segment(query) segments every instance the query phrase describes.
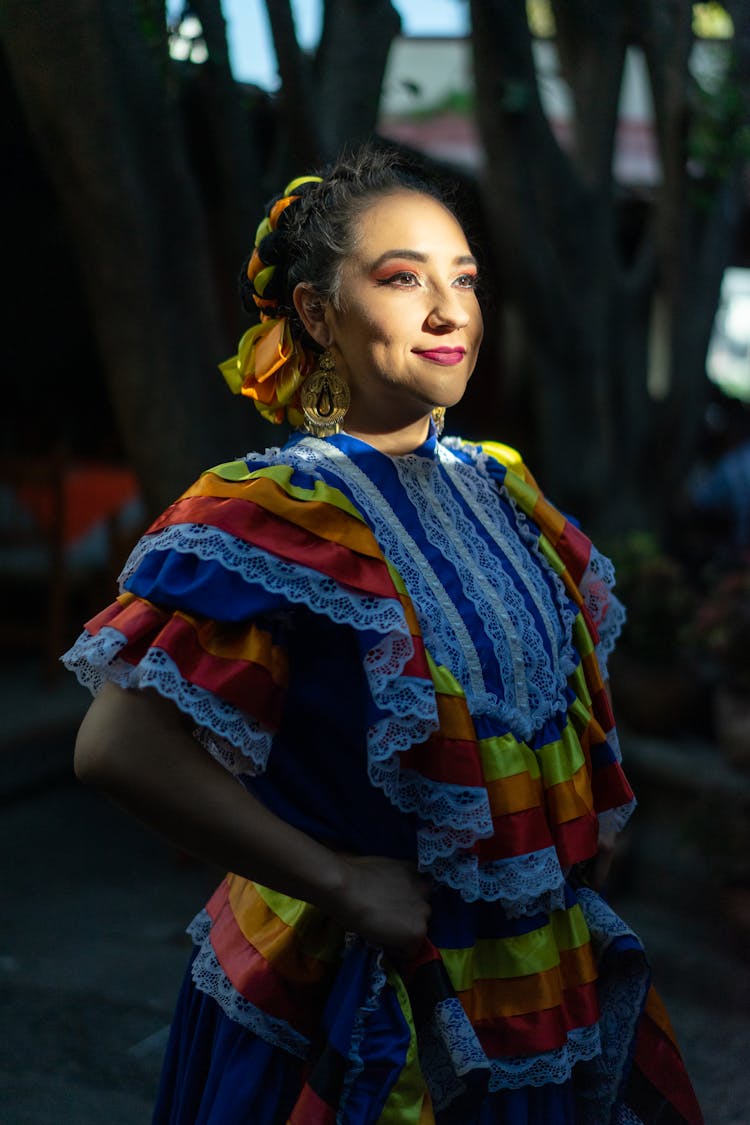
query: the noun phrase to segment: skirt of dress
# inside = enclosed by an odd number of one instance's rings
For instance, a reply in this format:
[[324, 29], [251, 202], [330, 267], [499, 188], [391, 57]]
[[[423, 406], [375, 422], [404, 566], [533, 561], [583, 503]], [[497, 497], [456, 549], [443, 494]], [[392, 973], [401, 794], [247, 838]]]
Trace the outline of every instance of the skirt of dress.
[[[255, 1125], [285, 1125], [291, 1120], [302, 1125], [311, 1125], [309, 1117], [293, 1113], [305, 1083], [307, 1069], [304, 1061], [262, 1039], [226, 1015], [213, 998], [196, 989], [189, 968], [178, 999], [165, 1056], [152, 1125], [238, 1125], [246, 1122]], [[459, 1121], [449, 1110], [435, 1115], [435, 1125], [575, 1125], [573, 1082], [488, 1094], [473, 1121], [462, 1113]], [[334, 1108], [322, 1105], [313, 1125], [341, 1120], [346, 1125], [375, 1125], [381, 1108], [358, 1105], [356, 1111], [345, 1110], [341, 1119]], [[419, 1125], [410, 1118], [405, 1125]]]

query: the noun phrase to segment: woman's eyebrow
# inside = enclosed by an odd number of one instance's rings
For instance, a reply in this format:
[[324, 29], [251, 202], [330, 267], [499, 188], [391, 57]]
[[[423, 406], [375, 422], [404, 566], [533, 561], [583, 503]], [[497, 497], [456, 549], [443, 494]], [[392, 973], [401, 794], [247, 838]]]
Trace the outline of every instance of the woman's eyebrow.
[[[370, 268], [374, 270], [387, 261], [393, 258], [402, 259], [424, 263], [428, 261], [428, 255], [411, 249], [394, 249], [385, 251], [373, 262]], [[460, 255], [453, 259], [453, 265], [478, 265], [476, 258], [472, 255]]]

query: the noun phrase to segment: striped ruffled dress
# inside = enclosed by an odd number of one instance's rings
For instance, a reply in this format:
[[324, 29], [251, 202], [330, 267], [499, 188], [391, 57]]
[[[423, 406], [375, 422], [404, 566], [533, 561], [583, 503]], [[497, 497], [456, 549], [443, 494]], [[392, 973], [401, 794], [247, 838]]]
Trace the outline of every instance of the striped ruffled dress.
[[65, 661], [95, 692], [106, 679], [131, 688], [153, 687], [195, 720], [195, 738], [273, 811], [333, 849], [416, 860], [434, 884], [429, 936], [415, 959], [397, 964], [304, 903], [229, 873], [190, 927], [195, 946], [168, 1047], [155, 1122], [425, 1125], [701, 1122], [701, 1116], [637, 937], [581, 878], [603, 820], [621, 828], [633, 808], [602, 675], [624, 614], [612, 591], [612, 568], [577, 527], [545, 500], [517, 454], [503, 446], [436, 439], [434, 434], [413, 454], [392, 458], [343, 433], [324, 440], [298, 434], [286, 446], [209, 470], [152, 525], [127, 562], [118, 600], [89, 624]]

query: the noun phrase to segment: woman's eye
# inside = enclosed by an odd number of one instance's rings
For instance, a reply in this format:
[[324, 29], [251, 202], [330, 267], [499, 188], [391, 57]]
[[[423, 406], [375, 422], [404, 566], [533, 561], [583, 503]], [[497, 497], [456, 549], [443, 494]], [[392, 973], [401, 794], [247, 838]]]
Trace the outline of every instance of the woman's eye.
[[456, 278], [455, 284], [460, 288], [475, 289], [478, 284], [478, 275], [475, 273], [465, 273]]
[[379, 284], [384, 285], [394, 285], [398, 287], [412, 287], [418, 284], [418, 278], [416, 274], [411, 271], [400, 271], [385, 278], [379, 279]]

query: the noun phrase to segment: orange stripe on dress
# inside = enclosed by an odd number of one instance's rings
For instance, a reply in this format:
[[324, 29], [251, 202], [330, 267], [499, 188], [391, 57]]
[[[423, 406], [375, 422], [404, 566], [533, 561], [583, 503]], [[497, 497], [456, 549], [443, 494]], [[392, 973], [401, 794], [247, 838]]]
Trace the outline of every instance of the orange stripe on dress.
[[[345, 940], [343, 931], [335, 922], [311, 906], [307, 906], [298, 927], [289, 925], [268, 906], [251, 881], [231, 874], [226, 880], [228, 887], [228, 901], [238, 926], [246, 938], [272, 966], [274, 970], [290, 980], [308, 984], [320, 978], [324, 966], [338, 963]], [[326, 956], [311, 953], [307, 947], [313, 937]]]
[[535, 521], [543, 530], [546, 537], [555, 548], [568, 521], [552, 504], [540, 495], [534, 505], [532, 515]]
[[288, 658], [284, 648], [274, 643], [271, 633], [253, 622], [225, 623], [194, 618], [189, 614], [176, 614], [190, 622], [195, 630], [198, 642], [205, 652], [224, 659], [250, 662], [266, 668], [274, 683], [282, 687], [288, 683]]
[[475, 982], [472, 988], [456, 992], [471, 1022], [489, 1021], [496, 1018], [505, 1018], [553, 1008], [561, 1005], [568, 990], [596, 981], [598, 974], [591, 945], [587, 944], [576, 951], [562, 951], [560, 965], [547, 970], [521, 977], [484, 979]]
[[557, 824], [567, 822], [590, 813], [594, 805], [589, 771], [584, 763], [571, 778], [551, 786], [545, 790], [544, 801], [551, 822]]
[[566, 1044], [568, 1033], [574, 1029], [591, 1026], [599, 1019], [599, 1009], [595, 984], [587, 983], [565, 991], [563, 1003], [555, 1008], [479, 1022], [474, 1027], [481, 1045], [490, 1058], [499, 1058], [538, 1053], [557, 1049]]
[[541, 779], [532, 777], [528, 772], [523, 772], [486, 783], [491, 812], [494, 817], [542, 806], [544, 797]]
[[360, 553], [375, 558], [382, 558], [382, 552], [371, 530], [366, 524], [328, 502], [310, 499], [300, 500], [291, 496], [273, 479], [266, 477], [256, 477], [246, 481], [238, 482], [227, 481], [208, 472], [201, 477], [196, 484], [181, 497], [177, 504], [198, 497], [211, 497], [215, 499], [232, 499], [256, 503], [293, 524], [311, 530], [322, 538], [328, 538], [348, 546]]

